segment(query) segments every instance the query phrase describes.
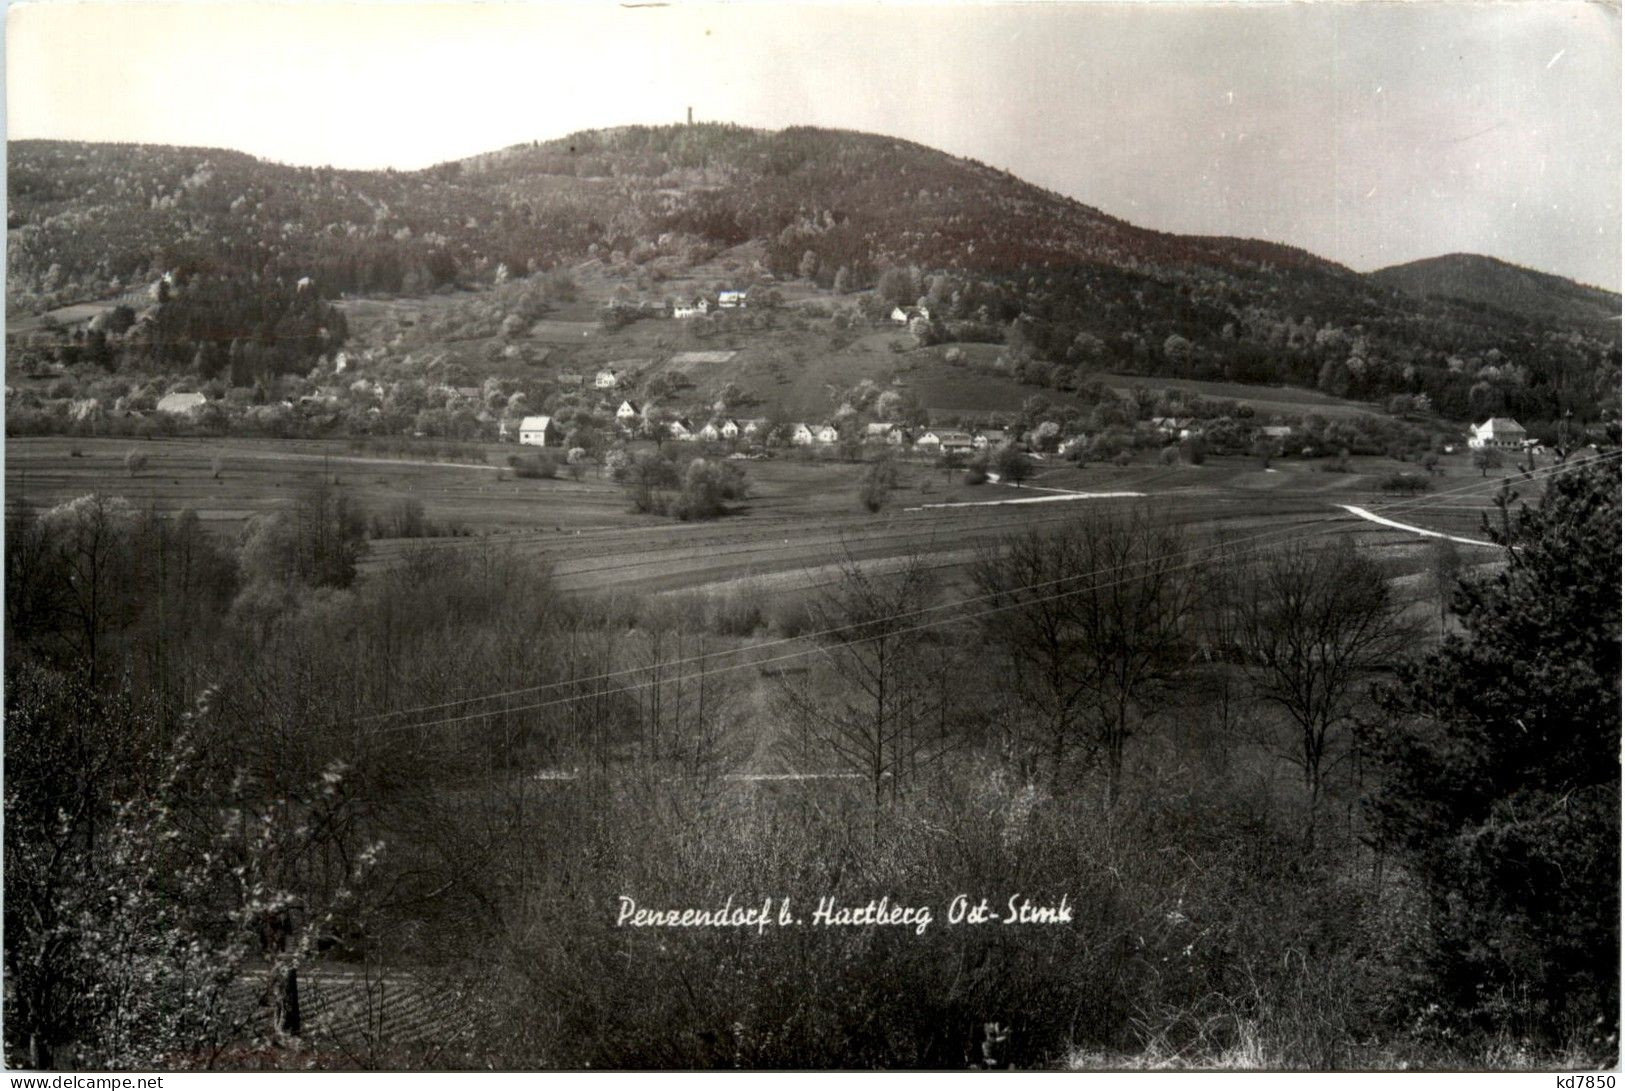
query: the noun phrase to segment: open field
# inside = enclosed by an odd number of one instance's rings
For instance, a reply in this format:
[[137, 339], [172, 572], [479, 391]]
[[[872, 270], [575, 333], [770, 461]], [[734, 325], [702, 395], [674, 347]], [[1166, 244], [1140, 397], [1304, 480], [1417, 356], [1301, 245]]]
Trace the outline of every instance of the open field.
[[[583, 481], [514, 479], [502, 464], [513, 446], [491, 446], [485, 466], [373, 457], [314, 441], [188, 440], [148, 441], [42, 438], [8, 443], [7, 496], [45, 507], [99, 488], [166, 511], [188, 508], [221, 534], [235, 534], [246, 519], [288, 501], [324, 476], [348, 491], [362, 507], [373, 511], [408, 497], [420, 501], [429, 519], [461, 527], [469, 537], [373, 541], [366, 568], [388, 565], [408, 548], [466, 549], [497, 542], [550, 565], [561, 586], [568, 590], [662, 592], [750, 584], [776, 592], [823, 581], [846, 555], [872, 563], [918, 551], [946, 570], [960, 569], [981, 548], [1014, 528], [1049, 525], [1076, 517], [1081, 506], [1148, 503], [1190, 531], [1199, 546], [1221, 538], [1269, 544], [1303, 533], [1348, 535], [1379, 550], [1396, 575], [1418, 572], [1424, 544], [1415, 534], [1365, 520], [1340, 505], [1359, 506], [1408, 525], [1475, 539], [1497, 480], [1482, 478], [1459, 457], [1446, 460], [1431, 492], [1402, 500], [1381, 491], [1376, 481], [1397, 465], [1381, 459], [1356, 460], [1351, 473], [1328, 474], [1312, 463], [1281, 461], [1267, 471], [1248, 459], [1213, 459], [1203, 466], [1048, 466], [1023, 489], [993, 484], [973, 486], [928, 465], [905, 463], [889, 507], [877, 516], [861, 510], [855, 497], [859, 464], [781, 459], [748, 463], [751, 497], [723, 519], [698, 524], [630, 513], [621, 488], [591, 469]], [[1060, 496], [1066, 492], [1144, 494], [1031, 504], [989, 502]], [[148, 454], [148, 466], [132, 478], [123, 457], [133, 448]]]
[[1331, 418], [1378, 414], [1379, 410], [1373, 406], [1301, 388], [1279, 386], [1265, 386], [1228, 382], [1102, 373], [1099, 378], [1110, 388], [1123, 394], [1137, 386], [1186, 391], [1210, 398], [1231, 400], [1254, 408], [1258, 413], [1296, 418], [1312, 413]]

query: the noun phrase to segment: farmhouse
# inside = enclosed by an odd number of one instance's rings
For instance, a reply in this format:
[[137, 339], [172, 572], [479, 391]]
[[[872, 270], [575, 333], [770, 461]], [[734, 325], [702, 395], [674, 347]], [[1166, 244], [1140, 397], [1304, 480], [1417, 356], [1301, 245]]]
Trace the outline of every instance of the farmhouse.
[[862, 439], [867, 443], [885, 443], [889, 434], [894, 430], [895, 425], [890, 422], [872, 422], [864, 426]]
[[707, 442], [715, 442], [721, 438], [721, 432], [717, 422], [709, 422], [700, 429], [698, 433], [698, 438]]
[[629, 425], [641, 417], [641, 407], [635, 402], [631, 400], [623, 400], [617, 409], [615, 415], [618, 422], [624, 425]]
[[1471, 448], [1478, 449], [1520, 450], [1527, 444], [1527, 434], [1524, 428], [1511, 418], [1492, 418], [1479, 425], [1472, 425], [1467, 445]]
[[747, 304], [747, 292], [740, 290], [724, 290], [719, 293], [718, 306], [725, 309], [744, 308]]
[[764, 418], [750, 418], [742, 422], [741, 435], [747, 438], [754, 438], [760, 436], [766, 428], [769, 422]]
[[979, 451], [984, 451], [996, 449], [1008, 442], [1008, 435], [1006, 431], [1001, 429], [987, 429], [977, 432], [973, 440], [975, 448]]
[[687, 418], [676, 418], [669, 423], [669, 432], [672, 438], [681, 441], [692, 441], [697, 438], [690, 422]]
[[885, 439], [888, 445], [897, 447], [906, 446], [911, 442], [911, 436], [908, 430], [900, 425], [891, 428], [887, 433]]
[[831, 424], [826, 423], [818, 427], [815, 431], [815, 439], [818, 444], [825, 445], [836, 444], [839, 440], [839, 433], [837, 428]]
[[673, 317], [677, 319], [684, 319], [702, 316], [709, 312], [710, 306], [709, 301], [704, 298], [700, 298], [687, 303], [681, 302], [675, 304], [673, 308]]
[[816, 441], [814, 432], [807, 424], [798, 422], [791, 426], [790, 434], [792, 446], [812, 446]]
[[522, 419], [519, 426], [519, 442], [523, 445], [545, 446], [557, 444], [561, 439], [558, 427], [553, 422], [551, 416], [528, 416]]
[[722, 438], [730, 440], [738, 438], [741, 434], [742, 429], [738, 421], [730, 418], [722, 421], [718, 429], [719, 434]]
[[893, 308], [890, 317], [894, 323], [906, 325], [909, 320], [909, 313], [900, 306]]
[[601, 369], [595, 376], [594, 384], [597, 389], [604, 390], [618, 389], [622, 382], [621, 377], [612, 369]]
[[165, 396], [156, 403], [156, 410], [160, 413], [177, 416], [188, 416], [196, 414], [208, 402], [204, 394], [193, 392], [172, 393]]
[[927, 452], [937, 451], [950, 452], [948, 451], [965, 452], [975, 450], [975, 442], [971, 435], [962, 431], [942, 430], [932, 430], [924, 433], [915, 441], [916, 449]]

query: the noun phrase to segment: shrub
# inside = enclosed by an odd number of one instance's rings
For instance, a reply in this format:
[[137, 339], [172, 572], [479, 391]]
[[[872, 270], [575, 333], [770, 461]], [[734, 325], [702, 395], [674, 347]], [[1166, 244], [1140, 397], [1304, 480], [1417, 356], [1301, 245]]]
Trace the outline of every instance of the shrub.
[[550, 453], [542, 451], [530, 454], [509, 455], [508, 462], [516, 477], [531, 479], [553, 479], [557, 473], [557, 463]]
[[134, 478], [147, 467], [148, 459], [145, 453], [132, 449], [126, 453], [123, 461], [129, 477]]
[[1001, 481], [1017, 487], [1032, 476], [1033, 462], [1026, 452], [1012, 444], [1006, 444], [994, 455], [993, 464], [1000, 476]]
[[1432, 485], [1426, 476], [1402, 472], [1394, 472], [1381, 479], [1380, 486], [1385, 492], [1413, 495], [1428, 491]]
[[671, 513], [682, 521], [715, 518], [725, 512], [725, 502], [743, 499], [748, 493], [748, 483], [743, 471], [737, 464], [713, 462], [705, 459], [694, 459], [683, 474], [680, 493], [671, 505]]
[[871, 464], [860, 477], [859, 488], [859, 502], [870, 513], [878, 513], [886, 504], [892, 490], [897, 484], [896, 466], [887, 459]]

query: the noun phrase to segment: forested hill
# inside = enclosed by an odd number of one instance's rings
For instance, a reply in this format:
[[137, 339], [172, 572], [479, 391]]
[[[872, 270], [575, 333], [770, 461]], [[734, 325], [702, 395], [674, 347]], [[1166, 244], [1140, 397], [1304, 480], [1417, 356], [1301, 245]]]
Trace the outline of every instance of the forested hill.
[[1618, 330], [1621, 316], [1621, 295], [1481, 255], [1452, 254], [1384, 268], [1370, 274], [1373, 279], [1417, 296], [1446, 298], [1509, 312], [1553, 324], [1570, 324], [1583, 328]]
[[58, 300], [66, 287], [88, 295], [113, 282], [149, 279], [190, 262], [297, 268], [336, 289], [411, 290], [507, 264], [511, 270], [584, 256], [590, 247], [649, 256], [663, 246], [767, 241], [770, 261], [793, 272], [810, 249], [833, 278], [844, 265], [855, 289], [868, 286], [891, 264], [998, 274], [1030, 266], [1198, 266], [1247, 272], [1285, 268], [1346, 278], [1348, 270], [1301, 250], [1262, 241], [1180, 236], [1142, 229], [997, 170], [908, 142], [869, 134], [810, 129], [769, 132], [726, 126], [607, 129], [513, 148], [413, 172], [365, 172], [289, 167], [218, 149], [25, 141], [10, 144], [9, 210], [16, 288]]
[[1298, 249], [1263, 241], [1174, 235], [1143, 229], [974, 161], [884, 136], [816, 129], [768, 132], [723, 125], [612, 128], [516, 147], [412, 172], [296, 168], [219, 150], [27, 141], [10, 145], [8, 311], [14, 315], [119, 293], [167, 274], [183, 288], [196, 275], [241, 287], [309, 279], [321, 298], [356, 292], [416, 294], [452, 284], [470, 286], [596, 257], [646, 284], [744, 243], [761, 257], [756, 280], [810, 278], [829, 289], [878, 302], [928, 290], [947, 337], [1004, 341], [1034, 360], [1066, 367], [1305, 385], [1362, 398], [1426, 394], [1436, 410], [1456, 419], [1507, 411], [1542, 420], [1618, 404], [1619, 326], [1575, 321], [1572, 308], [1489, 305], [1469, 290], [1431, 291], [1388, 275], [1367, 277]]

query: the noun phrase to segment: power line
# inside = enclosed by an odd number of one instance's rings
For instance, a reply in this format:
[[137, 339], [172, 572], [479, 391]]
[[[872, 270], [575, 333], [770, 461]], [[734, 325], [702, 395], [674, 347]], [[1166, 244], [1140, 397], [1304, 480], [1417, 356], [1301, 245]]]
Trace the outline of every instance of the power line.
[[[835, 635], [877, 624], [959, 607], [979, 601], [1082, 579], [1089, 576], [1073, 576], [1024, 586], [1007, 591], [974, 596], [877, 619], [659, 664], [676, 669], [699, 662]], [[327, 726], [338, 727], [489, 700], [605, 681], [650, 671], [654, 668], [641, 666], [492, 694], [482, 695], [340, 721]], [[1021, 606], [1060, 599], [1129, 581], [1122, 579], [1084, 587], [895, 630], [849, 642], [857, 643], [931, 629], [940, 625], [971, 620]], [[601, 697], [604, 691], [588, 694], [575, 694], [546, 701], [468, 713], [457, 716], [384, 728], [382, 732], [424, 729], [489, 716], [530, 711]], [[1212, 552], [1213, 557], [1199, 557], [1164, 571], [1181, 571], [1216, 559], [1218, 555], [1242, 556], [1258, 552], [1302, 528], [1288, 528], [1185, 552]], [[762, 659], [754, 659], [666, 679], [666, 683], [688, 682], [749, 667], [760, 667], [799, 658], [822, 650], [816, 647]], [[1525, 479], [1538, 480], [1619, 456], [1617, 452], [1573, 463], [1566, 463], [1522, 475]], [[1397, 502], [1368, 510], [1390, 511], [1430, 506], [1430, 497]], [[1504, 484], [1504, 480], [1481, 482], [1436, 495], [1442, 497]], [[1353, 516], [1337, 515], [1315, 521], [1322, 524], [1338, 522]], [[1144, 566], [1156, 560], [1116, 567], [1113, 571]], [[651, 680], [636, 683], [625, 689], [640, 689], [655, 683]], [[1241, 542], [1254, 542], [1248, 549], [1234, 549]], [[1325, 533], [1329, 526], [1313, 533]]]
[[[650, 668], [635, 667], [569, 680], [552, 682], [479, 696], [468, 697], [344, 720], [332, 726], [365, 722], [418, 712], [433, 711], [474, 701], [491, 700], [611, 679], [639, 673]], [[755, 643], [742, 648], [726, 649], [712, 654], [669, 661], [661, 666], [680, 667], [697, 661], [761, 650], [796, 642], [837, 635], [849, 629], [861, 628], [874, 622], [865, 622]], [[1498, 482], [1473, 483], [1427, 497], [1409, 499], [1371, 507], [1368, 512], [1395, 511], [1414, 506], [1437, 506], [1439, 501], [1449, 496], [1483, 489]], [[981, 594], [894, 615], [889, 620], [931, 613], [997, 597], [991, 594]], [[1248, 542], [1280, 537], [1296, 528], [1288, 528], [1196, 548], [1210, 551], [1230, 548]], [[1017, 591], [1033, 590], [1086, 578], [1086, 575], [1075, 575], [1013, 589]], [[1588, 462], [1615, 456], [1605, 455], [1579, 462], [1544, 468], [1536, 473], [1547, 475], [1564, 467], [1575, 468]], [[1326, 516], [1317, 522], [1341, 521], [1345, 516]], [[1046, 522], [1076, 518], [1074, 514], [1049, 518]]]

